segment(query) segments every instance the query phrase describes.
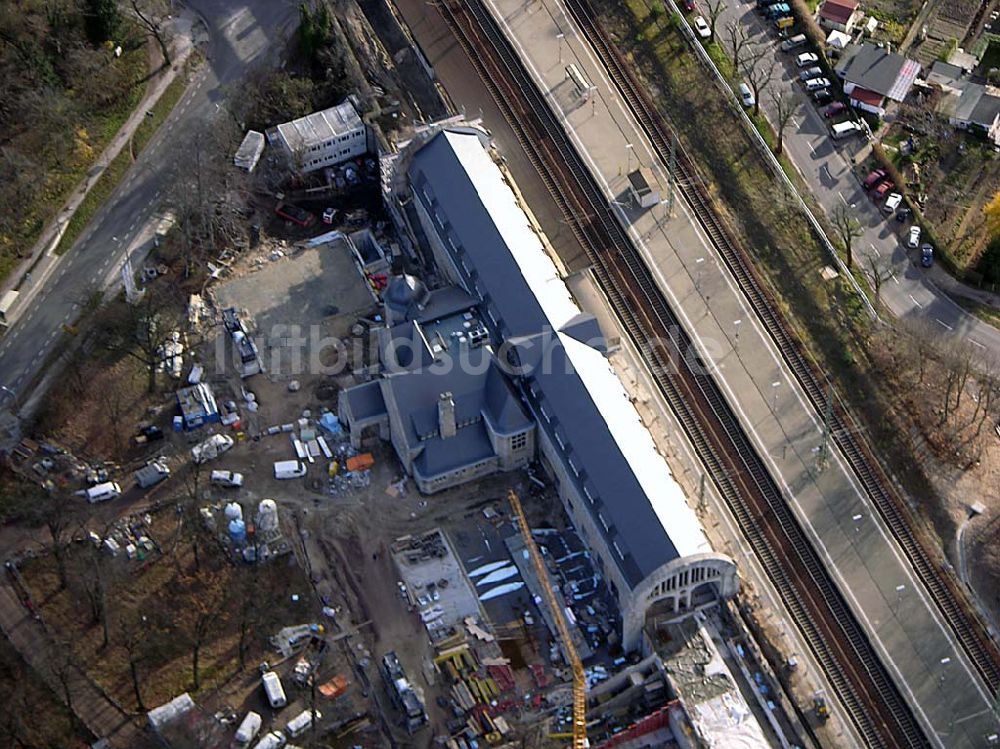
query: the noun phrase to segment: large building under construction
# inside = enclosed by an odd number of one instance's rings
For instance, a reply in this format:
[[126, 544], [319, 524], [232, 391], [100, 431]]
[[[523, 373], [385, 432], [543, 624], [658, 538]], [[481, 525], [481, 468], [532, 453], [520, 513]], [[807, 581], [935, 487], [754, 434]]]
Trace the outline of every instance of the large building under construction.
[[491, 152], [488, 135], [475, 127], [457, 126], [430, 130], [407, 147], [396, 160], [394, 198], [408, 205], [412, 233], [426, 242], [439, 275], [451, 286], [427, 292], [415, 278], [394, 278], [386, 300], [387, 325], [380, 344], [383, 376], [343, 392], [339, 409], [355, 440], [372, 428], [390, 441], [422, 491], [431, 492], [495, 471], [519, 468], [535, 457], [544, 466], [570, 518], [594, 555], [622, 612], [624, 649], [639, 648], [647, 611], [681, 615], [736, 593], [739, 579], [732, 559], [713, 551], [698, 521], [606, 357], [606, 343], [595, 318], [579, 309]]

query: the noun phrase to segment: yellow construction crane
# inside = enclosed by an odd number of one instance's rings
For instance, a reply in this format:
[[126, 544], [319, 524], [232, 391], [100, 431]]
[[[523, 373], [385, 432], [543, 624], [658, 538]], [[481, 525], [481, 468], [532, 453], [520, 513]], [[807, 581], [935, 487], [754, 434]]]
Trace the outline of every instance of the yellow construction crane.
[[517, 520], [524, 542], [536, 571], [543, 592], [550, 609], [562, 642], [563, 650], [571, 667], [573, 676], [572, 692], [573, 698], [573, 721], [572, 740], [574, 749], [584, 749], [589, 746], [586, 731], [586, 684], [583, 666], [576, 651], [572, 636], [563, 614], [563, 607], [550, 586], [546, 567], [533, 537], [517, 493], [509, 489], [508, 499]]

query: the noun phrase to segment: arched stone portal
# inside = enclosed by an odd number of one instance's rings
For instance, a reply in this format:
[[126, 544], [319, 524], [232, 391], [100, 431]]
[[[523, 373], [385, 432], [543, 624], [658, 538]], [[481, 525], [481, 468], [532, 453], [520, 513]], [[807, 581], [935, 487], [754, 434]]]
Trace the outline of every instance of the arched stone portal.
[[[707, 552], [676, 559], [662, 566], [648, 576], [632, 591], [630, 604], [623, 607], [623, 649], [630, 652], [638, 647], [647, 612], [650, 607], [660, 602], [666, 602], [666, 609], [680, 616], [713, 600], [722, 600], [734, 596], [739, 590], [739, 579], [735, 562], [726, 555], [713, 552]], [[713, 590], [714, 596], [705, 596], [707, 590]]]

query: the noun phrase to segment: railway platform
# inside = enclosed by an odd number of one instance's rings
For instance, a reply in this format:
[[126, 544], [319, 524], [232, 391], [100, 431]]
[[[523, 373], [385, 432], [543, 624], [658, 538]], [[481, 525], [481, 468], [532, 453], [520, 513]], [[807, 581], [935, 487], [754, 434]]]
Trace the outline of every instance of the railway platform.
[[[989, 737], [1000, 731], [987, 690], [837, 448], [830, 442], [830, 459], [821, 466], [820, 455], [824, 441], [822, 417], [817, 415], [771, 339], [740, 291], [677, 189], [671, 204], [669, 167], [656, 156], [565, 7], [556, 0], [483, 0], [516, 49], [632, 237], [666, 297], [707, 360], [717, 369], [717, 381], [755, 446], [788, 497], [794, 511], [934, 745], [944, 747], [989, 746]], [[628, 176], [643, 167], [652, 170], [661, 201], [650, 208], [638, 208]]]

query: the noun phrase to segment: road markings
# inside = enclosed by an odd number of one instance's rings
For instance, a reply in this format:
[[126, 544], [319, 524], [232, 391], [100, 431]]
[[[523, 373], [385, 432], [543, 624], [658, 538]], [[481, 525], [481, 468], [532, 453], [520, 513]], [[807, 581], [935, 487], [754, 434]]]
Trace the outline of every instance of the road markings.
[[986, 347], [985, 345], [973, 339], [969, 339], [970, 343], [980, 348], [985, 349]]
[[844, 193], [838, 191], [837, 196], [837, 197], [841, 199], [843, 201], [844, 205], [851, 205], [847, 202], [847, 198], [844, 197]]
[[874, 253], [875, 253], [876, 257], [881, 257], [880, 252], [876, 246], [873, 243], [869, 245]]
[[953, 327], [944, 322], [938, 318], [935, 318], [935, 321], [943, 327], [952, 332], [953, 328]]
[[894, 283], [899, 284], [898, 278], [896, 276], [894, 272], [890, 274], [892, 279]]
[[916, 300], [912, 294], [910, 294], [909, 297], [914, 304], [919, 308], [923, 308], [922, 304]]

